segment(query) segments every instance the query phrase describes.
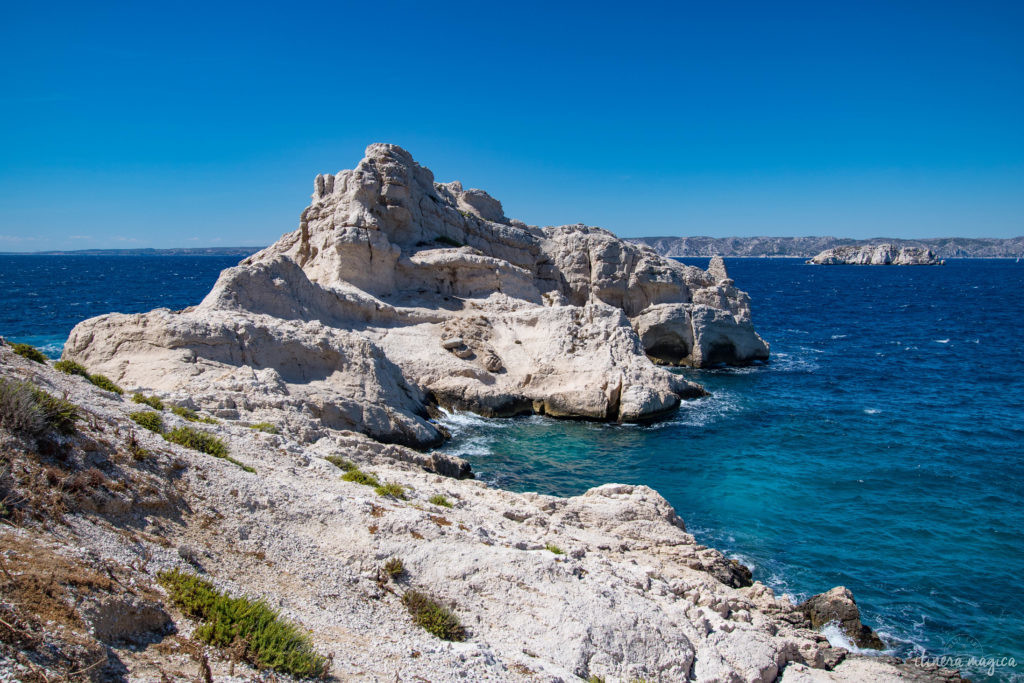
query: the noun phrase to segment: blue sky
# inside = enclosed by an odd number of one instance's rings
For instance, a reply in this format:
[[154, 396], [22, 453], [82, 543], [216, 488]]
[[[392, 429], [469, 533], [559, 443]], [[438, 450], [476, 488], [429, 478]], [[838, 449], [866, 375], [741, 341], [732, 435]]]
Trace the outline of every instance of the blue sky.
[[818, 2], [582, 3], [577, 5], [460, 3], [179, 3], [4, 3], [0, 24], [0, 252], [66, 248], [266, 244], [296, 227], [316, 174], [353, 167], [369, 142], [384, 141], [403, 145], [441, 181], [458, 179], [502, 199], [507, 214], [538, 225], [584, 221], [626, 235], [1014, 236], [1024, 233], [1024, 3], [1020, 2]]

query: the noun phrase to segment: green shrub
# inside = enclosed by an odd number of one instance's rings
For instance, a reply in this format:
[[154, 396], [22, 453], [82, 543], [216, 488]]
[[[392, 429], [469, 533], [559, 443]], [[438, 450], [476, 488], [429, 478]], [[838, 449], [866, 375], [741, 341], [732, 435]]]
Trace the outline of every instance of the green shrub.
[[545, 549], [556, 555], [561, 555], [565, 554], [563, 550], [558, 546], [552, 543], [545, 544]]
[[29, 360], [39, 363], [46, 364], [47, 358], [43, 353], [33, 346], [25, 343], [15, 343], [11, 345], [13, 352]]
[[164, 440], [223, 459], [250, 473], [256, 473], [255, 469], [230, 456], [227, 445], [215, 435], [186, 426], [182, 426], [163, 433]]
[[102, 389], [121, 395], [124, 393], [122, 388], [117, 385], [104, 375], [95, 374], [88, 376], [89, 381], [96, 386]]
[[89, 378], [89, 374], [86, 368], [79, 363], [69, 360], [61, 360], [54, 363], [54, 369], [66, 374], [73, 375], [77, 375], [85, 378]]
[[402, 560], [396, 557], [393, 557], [388, 559], [383, 566], [383, 570], [388, 577], [393, 580], [398, 578], [406, 572]]
[[285, 620], [273, 609], [263, 601], [253, 601], [244, 597], [233, 597], [216, 589], [212, 584], [194, 575], [176, 569], [158, 574], [158, 581], [168, 591], [171, 601], [188, 616], [203, 621], [193, 636], [201, 641], [219, 647], [230, 647], [239, 642], [244, 643], [244, 659], [257, 668], [270, 669], [300, 677], [320, 677], [328, 673], [329, 661], [315, 651], [309, 635], [297, 626]]
[[457, 616], [449, 609], [423, 593], [411, 589], [402, 596], [402, 601], [412, 617], [414, 622], [435, 636], [444, 640], [455, 641], [463, 641], [466, 637], [466, 633]]
[[129, 414], [129, 416], [135, 423], [144, 428], [157, 433], [162, 433], [164, 426], [162, 418], [160, 414], [152, 411], [137, 411]]
[[399, 499], [406, 500], [405, 487], [399, 484], [391, 482], [382, 484], [378, 484], [375, 488], [375, 492], [380, 496], [390, 496]]
[[156, 410], [161, 411], [164, 409], [164, 405], [160, 398], [156, 396], [146, 396], [140, 393], [135, 393], [132, 398], [133, 403], [146, 405]]
[[201, 416], [195, 411], [189, 408], [182, 406], [171, 406], [170, 408], [171, 412], [188, 421], [209, 424], [219, 424], [219, 421], [214, 418], [205, 416]]
[[342, 477], [342, 480], [374, 487], [380, 486], [380, 483], [373, 474], [363, 472], [356, 467], [346, 472]]
[[59, 360], [54, 365], [55, 369], [66, 374], [79, 376], [83, 377], [99, 388], [115, 393], [119, 395], [123, 394], [123, 390], [106, 376], [99, 374], [90, 374], [84, 366], [76, 362], [69, 360]]
[[211, 434], [189, 427], [181, 426], [164, 433], [164, 438], [173, 443], [217, 457], [224, 457], [228, 455], [228, 449], [222, 440]]
[[428, 502], [432, 504], [448, 508], [453, 508], [452, 504], [445, 496], [440, 494], [436, 494], [429, 498]]
[[261, 422], [254, 424], [250, 425], [250, 429], [266, 433], [273, 434], [279, 434], [279, 430], [274, 424], [267, 422]]
[[78, 407], [65, 399], [56, 397], [26, 381], [11, 381], [0, 379], [0, 424], [9, 431], [22, 433], [32, 436], [39, 436], [51, 430], [64, 435], [70, 435], [76, 432], [75, 422], [81, 418]]
[[194, 410], [183, 406], [173, 405], [170, 408], [171, 412], [176, 415], [183, 418], [188, 421], [197, 421], [199, 416]]
[[339, 468], [347, 472], [357, 469], [357, 466], [352, 462], [338, 455], [330, 455], [324, 459]]

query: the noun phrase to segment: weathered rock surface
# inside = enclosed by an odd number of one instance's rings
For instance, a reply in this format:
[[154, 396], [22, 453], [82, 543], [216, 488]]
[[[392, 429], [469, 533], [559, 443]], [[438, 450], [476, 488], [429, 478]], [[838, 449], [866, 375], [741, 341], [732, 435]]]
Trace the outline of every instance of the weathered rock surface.
[[751, 325], [749, 296], [735, 287], [719, 258], [707, 272], [660, 257], [652, 249], [624, 242], [605, 230], [581, 225], [539, 228], [505, 217], [501, 204], [482, 190], [464, 190], [460, 183], [435, 184], [432, 173], [399, 147], [374, 143], [354, 170], [316, 177], [311, 205], [303, 211], [299, 228], [222, 275], [203, 303], [182, 311], [158, 310], [142, 315], [111, 314], [82, 322], [71, 333], [64, 354], [130, 388], [157, 390], [228, 417], [275, 418], [312, 441], [331, 429], [359, 430], [381, 441], [429, 448], [444, 438], [427, 414], [434, 403], [494, 417], [530, 413], [624, 422], [653, 419], [677, 408], [681, 400], [703, 394], [701, 388], [651, 363], [702, 366], [766, 361], [770, 350]]
[[824, 250], [806, 262], [816, 265], [943, 265], [944, 261], [937, 258], [934, 251], [927, 248], [899, 246], [891, 243], [857, 246], [845, 246]]
[[[59, 438], [49, 455], [16, 444], [19, 439], [0, 427], [0, 452], [9, 466], [0, 471], [0, 489], [17, 524], [0, 524], [0, 549], [8, 574], [0, 574], [7, 623], [38, 625], [39, 639], [0, 639], [0, 669], [14, 678], [56, 679], [95, 663], [92, 680], [194, 680], [206, 660], [215, 680], [261, 680], [267, 678], [221, 649], [204, 646], [194, 637], [197, 623], [173, 607], [155, 580], [159, 572], [173, 568], [198, 573], [226, 592], [264, 600], [311, 636], [316, 651], [333, 657], [330, 674], [337, 680], [523, 681], [636, 680], [753, 681], [948, 680], [946, 672], [926, 672], [893, 659], [866, 660], [834, 646], [810, 627], [804, 614], [715, 550], [698, 544], [667, 501], [647, 486], [608, 484], [571, 498], [514, 493], [425, 471], [415, 451], [336, 429], [309, 445], [287, 433], [257, 433], [236, 420], [194, 425], [223, 439], [233, 457], [256, 472], [169, 442], [129, 421], [138, 404], [0, 347], [0, 379], [26, 380], [81, 407], [77, 435]], [[450, 605], [469, 633], [465, 642], [443, 642], [413, 623], [400, 598], [414, 588]], [[378, 495], [371, 486], [343, 480], [330, 457], [339, 456], [404, 489], [404, 498]], [[30, 569], [56, 597], [48, 606], [11, 591], [31, 591]], [[397, 581], [385, 579], [380, 567], [390, 558], [402, 559], [406, 574]], [[117, 495], [132, 503], [117, 507], [84, 504], [96, 497]], [[100, 638], [138, 641], [137, 647], [103, 649]], [[151, 643], [166, 625], [162, 601], [178, 632]], [[88, 624], [80, 623], [67, 607], [98, 599], [82, 610]], [[161, 413], [168, 429], [187, 423], [167, 409]], [[72, 661], [66, 658], [75, 642], [89, 646]], [[39, 491], [37, 477], [65, 483]], [[48, 620], [54, 614], [65, 614], [63, 625]], [[452, 507], [437, 505], [438, 494]]]

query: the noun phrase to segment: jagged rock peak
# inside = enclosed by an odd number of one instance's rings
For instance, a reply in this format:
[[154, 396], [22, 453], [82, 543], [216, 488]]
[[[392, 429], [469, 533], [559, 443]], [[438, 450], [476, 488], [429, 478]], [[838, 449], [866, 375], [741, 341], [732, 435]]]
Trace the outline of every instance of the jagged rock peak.
[[702, 395], [701, 388], [651, 363], [702, 366], [767, 360], [769, 348], [752, 327], [749, 295], [736, 288], [719, 259], [706, 271], [658, 256], [652, 249], [624, 242], [606, 230], [583, 225], [538, 228], [507, 217], [500, 202], [482, 190], [464, 189], [460, 182], [436, 183], [432, 173], [398, 145], [372, 144], [354, 169], [316, 176], [311, 203], [302, 213], [298, 229], [224, 273], [201, 305], [181, 312], [158, 310], [142, 316], [104, 316], [81, 323], [72, 333], [64, 354], [131, 386], [194, 393], [196, 402], [227, 417], [261, 411], [286, 411], [298, 430], [319, 439], [326, 429], [354, 429], [384, 441], [423, 446], [439, 443], [444, 435], [427, 417], [433, 403], [495, 417], [528, 413], [618, 421], [648, 420], [676, 409], [682, 399]]

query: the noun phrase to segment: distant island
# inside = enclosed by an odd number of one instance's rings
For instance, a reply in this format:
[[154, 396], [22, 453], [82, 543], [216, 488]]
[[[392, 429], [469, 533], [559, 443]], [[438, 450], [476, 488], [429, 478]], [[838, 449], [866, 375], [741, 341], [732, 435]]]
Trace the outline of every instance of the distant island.
[[243, 258], [253, 254], [265, 247], [261, 246], [240, 246], [238, 247], [203, 247], [158, 249], [154, 248], [114, 249], [60, 250], [30, 252], [0, 252], [3, 256], [22, 255], [78, 256], [84, 255], [93, 256], [177, 256], [181, 255], [200, 256], [238, 256]]
[[938, 259], [955, 258], [1017, 258], [1024, 254], [1024, 236], [1004, 239], [996, 238], [933, 238], [914, 240], [887, 238], [876, 238], [861, 240], [823, 236], [797, 237], [735, 237], [717, 238], [701, 236], [693, 237], [662, 237], [631, 238], [626, 241], [650, 246], [660, 255], [668, 257], [709, 257], [715, 255], [730, 257], [793, 257], [810, 258], [826, 250], [841, 247], [861, 247], [890, 243], [900, 247], [911, 247], [932, 250]]

